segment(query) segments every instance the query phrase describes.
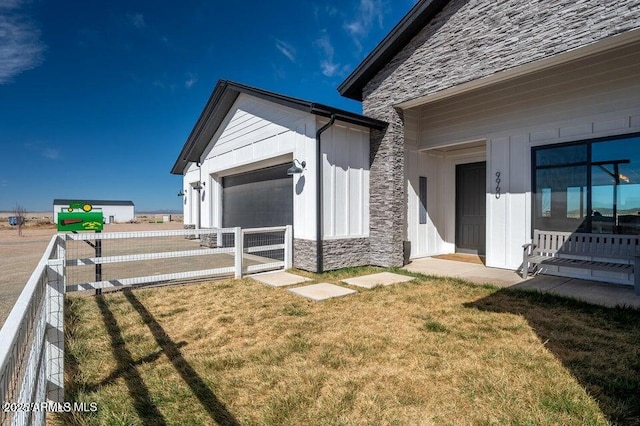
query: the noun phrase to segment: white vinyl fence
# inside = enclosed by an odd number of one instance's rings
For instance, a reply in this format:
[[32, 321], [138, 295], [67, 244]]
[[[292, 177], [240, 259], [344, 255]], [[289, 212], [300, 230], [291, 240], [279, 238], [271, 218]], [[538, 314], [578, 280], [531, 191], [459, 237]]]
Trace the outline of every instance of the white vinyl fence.
[[47, 407], [43, 405], [46, 401], [63, 402], [63, 361], [64, 353], [63, 320], [64, 289], [63, 266], [64, 259], [63, 240], [60, 236], [53, 236], [48, 246], [0, 331], [0, 409], [0, 425], [15, 425], [44, 424]]
[[139, 232], [59, 234], [52, 238], [45, 252], [0, 331], [0, 425], [41, 425], [45, 423], [47, 411], [55, 411], [64, 401], [64, 333], [63, 328], [65, 291], [95, 290], [99, 292], [106, 288], [156, 284], [182, 283], [186, 281], [229, 276], [240, 278], [246, 273], [292, 268], [292, 231], [291, 226], [249, 229], [234, 228]]

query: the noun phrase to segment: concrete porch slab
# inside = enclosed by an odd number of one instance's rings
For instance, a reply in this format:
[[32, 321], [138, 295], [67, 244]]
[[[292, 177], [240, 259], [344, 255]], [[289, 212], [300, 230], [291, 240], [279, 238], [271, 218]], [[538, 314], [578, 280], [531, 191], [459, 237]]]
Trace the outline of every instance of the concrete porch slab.
[[298, 284], [305, 282], [312, 281], [311, 279], [297, 275], [282, 271], [280, 272], [259, 274], [257, 275], [252, 275], [251, 278], [262, 283], [275, 287], [283, 287]]
[[547, 275], [538, 275], [534, 277], [512, 286], [514, 288], [520, 288], [533, 289], [552, 294], [569, 297], [583, 301], [608, 307], [623, 306], [633, 307], [640, 310], [640, 296], [636, 295], [632, 286], [609, 284], [600, 282]]
[[382, 272], [380, 273], [372, 274], [343, 280], [344, 283], [355, 286], [370, 289], [380, 285], [386, 286], [398, 283], [408, 282], [414, 279], [413, 277], [387, 272]]
[[403, 268], [407, 270], [428, 275], [459, 278], [467, 280], [477, 284], [485, 284], [487, 283], [501, 287], [507, 287], [522, 281], [522, 278], [514, 271], [504, 269], [490, 268], [480, 264], [431, 258], [416, 259]]
[[590, 303], [609, 307], [622, 306], [629, 306], [640, 310], [640, 295], [636, 295], [633, 287], [579, 279], [546, 275], [538, 275], [524, 280], [514, 271], [463, 262], [430, 258], [416, 259], [403, 268], [410, 271], [435, 276], [460, 278], [478, 284], [490, 284], [500, 287], [508, 287], [530, 289], [569, 297]]
[[349, 289], [328, 283], [320, 283], [311, 285], [288, 289], [288, 291], [303, 297], [316, 301], [321, 301], [332, 298], [341, 297], [352, 294], [357, 293], [357, 291]]

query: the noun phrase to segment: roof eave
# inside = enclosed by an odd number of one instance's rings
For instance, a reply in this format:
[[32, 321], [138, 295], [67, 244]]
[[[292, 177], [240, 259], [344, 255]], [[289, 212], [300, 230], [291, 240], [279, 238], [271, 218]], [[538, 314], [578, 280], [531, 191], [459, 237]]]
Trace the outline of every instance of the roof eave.
[[[388, 126], [385, 122], [340, 109], [287, 96], [225, 80], [220, 80], [214, 89], [205, 107], [185, 143], [171, 171], [172, 174], [183, 175], [185, 170], [189, 163], [198, 161], [198, 158], [194, 157], [194, 150], [200, 144], [200, 148], [207, 149], [204, 144], [208, 145], [209, 141], [201, 140], [205, 128], [214, 115], [220, 113], [227, 114], [226, 106], [231, 107], [241, 92], [242, 93], [308, 113], [328, 117], [334, 114], [337, 120], [374, 129], [381, 130]], [[217, 129], [219, 122], [215, 126], [214, 133]]]
[[449, 0], [425, 0], [417, 3], [356, 68], [338, 87], [339, 93], [343, 96], [359, 101], [363, 100], [362, 91], [364, 87], [411, 39], [417, 35], [422, 28], [442, 10]]

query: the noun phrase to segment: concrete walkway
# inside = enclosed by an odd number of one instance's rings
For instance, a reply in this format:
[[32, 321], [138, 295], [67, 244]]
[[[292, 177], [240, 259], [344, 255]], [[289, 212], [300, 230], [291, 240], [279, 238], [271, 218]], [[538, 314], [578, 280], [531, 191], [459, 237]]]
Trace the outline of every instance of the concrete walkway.
[[533, 289], [554, 294], [571, 297], [591, 303], [610, 307], [619, 306], [628, 306], [640, 309], [640, 296], [635, 294], [633, 287], [609, 284], [599, 282], [545, 275], [540, 275], [523, 280], [515, 271], [488, 267], [471, 263], [431, 258], [416, 259], [403, 268], [409, 271], [436, 276], [460, 278], [478, 284], [490, 284], [500, 287], [507, 287]]

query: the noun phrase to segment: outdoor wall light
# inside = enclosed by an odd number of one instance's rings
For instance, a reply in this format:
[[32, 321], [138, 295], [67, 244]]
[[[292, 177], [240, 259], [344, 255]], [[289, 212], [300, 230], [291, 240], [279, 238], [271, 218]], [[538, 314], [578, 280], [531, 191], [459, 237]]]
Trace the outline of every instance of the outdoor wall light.
[[[301, 163], [296, 159], [294, 159], [292, 167], [290, 167], [287, 171], [287, 175], [291, 176], [292, 175], [297, 174], [301, 174], [305, 168], [306, 166], [306, 161], [302, 161]], [[296, 162], [301, 165], [300, 166], [300, 167], [296, 166]]]
[[177, 195], [179, 197], [184, 196], [185, 194], [183, 190], [181, 189]]

